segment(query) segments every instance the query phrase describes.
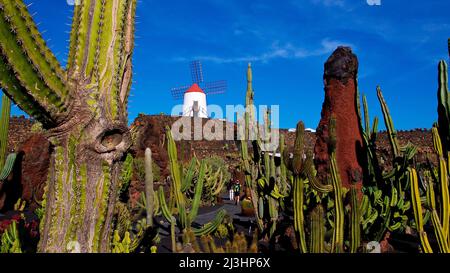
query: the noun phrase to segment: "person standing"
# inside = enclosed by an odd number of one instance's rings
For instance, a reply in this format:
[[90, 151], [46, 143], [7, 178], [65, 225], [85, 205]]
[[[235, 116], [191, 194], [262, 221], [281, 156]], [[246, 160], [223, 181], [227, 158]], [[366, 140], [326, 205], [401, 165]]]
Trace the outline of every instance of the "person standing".
[[234, 194], [236, 205], [239, 205], [240, 199], [240, 195], [241, 187], [240, 182], [241, 181], [237, 180], [234, 186]]
[[234, 200], [234, 182], [231, 180], [229, 184], [229, 200], [232, 201]]

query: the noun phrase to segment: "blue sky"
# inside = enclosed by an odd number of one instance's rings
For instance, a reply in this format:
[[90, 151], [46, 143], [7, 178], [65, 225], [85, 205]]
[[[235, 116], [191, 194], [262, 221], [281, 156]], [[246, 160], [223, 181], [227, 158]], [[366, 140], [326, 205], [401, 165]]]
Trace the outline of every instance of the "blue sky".
[[[324, 95], [323, 86], [323, 64], [338, 45], [351, 45], [360, 61], [359, 79], [360, 90], [368, 96], [371, 115], [382, 117], [374, 88], [380, 84], [390, 108], [396, 129], [429, 128], [436, 119], [437, 62], [441, 59], [448, 59], [447, 40], [450, 35], [450, 1], [436, 0], [421, 1], [381, 0], [381, 6], [369, 6], [365, 0], [192, 0], [174, 0], [170, 1], [140, 0], [137, 12], [137, 44], [134, 57], [134, 83], [129, 108], [130, 122], [140, 113], [152, 114], [169, 113], [175, 103], [170, 96], [170, 88], [191, 83], [188, 62], [194, 59], [202, 60], [206, 81], [228, 80], [228, 90], [227, 94], [208, 97], [208, 104], [244, 104], [246, 85], [246, 65], [252, 61], [256, 104], [271, 105], [280, 105], [280, 127], [293, 128], [299, 120], [303, 120], [307, 127], [315, 128], [318, 124]], [[35, 19], [52, 49], [64, 65], [66, 57], [72, 10], [65, 0], [26, 0]], [[14, 107], [13, 114], [21, 114], [18, 108]]]

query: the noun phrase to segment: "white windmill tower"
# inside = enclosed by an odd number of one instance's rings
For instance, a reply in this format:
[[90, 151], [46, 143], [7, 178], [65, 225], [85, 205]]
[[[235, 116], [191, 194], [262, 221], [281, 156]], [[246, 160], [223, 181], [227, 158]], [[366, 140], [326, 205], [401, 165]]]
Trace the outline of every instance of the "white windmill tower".
[[185, 86], [176, 88], [172, 88], [171, 91], [173, 98], [177, 100], [183, 98], [184, 98], [182, 116], [193, 117], [208, 118], [207, 101], [207, 95], [219, 94], [226, 93], [227, 85], [226, 81], [217, 81], [208, 83], [204, 83], [203, 76], [202, 66], [200, 61], [192, 61], [190, 65], [191, 73], [193, 84], [189, 86]]
[[197, 83], [194, 83], [189, 89], [185, 91], [184, 95], [183, 112], [182, 116], [191, 117], [208, 118], [206, 95], [202, 89], [201, 89]]

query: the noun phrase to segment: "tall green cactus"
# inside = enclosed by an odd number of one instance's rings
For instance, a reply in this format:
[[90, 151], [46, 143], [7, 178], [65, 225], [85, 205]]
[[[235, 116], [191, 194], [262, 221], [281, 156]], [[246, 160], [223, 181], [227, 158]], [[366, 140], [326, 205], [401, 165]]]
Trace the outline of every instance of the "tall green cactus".
[[151, 227], [153, 226], [154, 204], [155, 197], [153, 181], [152, 158], [152, 153], [150, 148], [146, 148], [145, 153], [145, 186], [146, 206], [146, 210], [147, 214], [146, 219], [147, 226]]
[[392, 119], [390, 115], [389, 110], [382, 94], [381, 89], [378, 85], [377, 90], [377, 94], [381, 105], [384, 118], [386, 127], [388, 131], [388, 135], [392, 151], [393, 151], [394, 158], [397, 158], [400, 154], [400, 150], [397, 138], [397, 133], [394, 127]]
[[325, 218], [323, 206], [319, 204], [312, 210], [310, 215], [311, 217], [311, 226], [310, 247], [311, 253], [324, 253], [325, 249], [324, 250], [325, 240], [325, 223], [324, 218]]
[[412, 203], [414, 213], [416, 228], [420, 238], [422, 249], [425, 253], [432, 253], [433, 251], [429, 242], [428, 237], [424, 229], [423, 213], [420, 195], [417, 172], [414, 168], [409, 168], [409, 180], [411, 189]]
[[[337, 164], [335, 149], [335, 143], [333, 143], [329, 143], [330, 149], [330, 165], [331, 179], [333, 187], [334, 195], [334, 225], [332, 241], [332, 251], [338, 253], [342, 253], [344, 250], [344, 212], [343, 193], [342, 191], [343, 189], [341, 181]], [[336, 137], [336, 120], [332, 117], [330, 120], [329, 130], [330, 134], [330, 142]]]
[[21, 109], [41, 123], [47, 131], [48, 138], [55, 147], [51, 160], [45, 196], [45, 214], [42, 220], [39, 248], [40, 252], [66, 252], [68, 244], [74, 241], [80, 243], [80, 252], [110, 252], [114, 207], [118, 193], [121, 159], [131, 144], [131, 137], [127, 122], [127, 106], [132, 74], [132, 66], [131, 62], [134, 44], [134, 29], [136, 0], [78, 0], [74, 8], [67, 67], [63, 68], [49, 48], [29, 13], [27, 5], [21, 0], [0, 0], [0, 87]]
[[352, 186], [350, 190], [351, 203], [350, 220], [350, 252], [352, 253], [356, 253], [361, 244], [361, 224], [360, 207], [358, 199], [356, 187]]
[[1, 113], [0, 120], [0, 169], [2, 169], [5, 163], [6, 158], [8, 151], [7, 152], [8, 140], [8, 134], [10, 118], [11, 102], [10, 98], [3, 94], [2, 99]]
[[438, 118], [439, 128], [438, 126], [440, 136], [445, 153], [444, 155], [447, 159], [447, 151], [449, 151], [450, 139], [450, 99], [448, 87], [448, 69], [446, 61], [440, 60], [438, 67], [438, 90], [437, 94], [438, 100]]

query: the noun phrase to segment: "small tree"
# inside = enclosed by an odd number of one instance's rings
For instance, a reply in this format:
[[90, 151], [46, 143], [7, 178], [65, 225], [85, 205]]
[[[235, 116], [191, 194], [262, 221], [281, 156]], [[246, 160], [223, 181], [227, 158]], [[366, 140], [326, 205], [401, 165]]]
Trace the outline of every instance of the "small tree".
[[79, 243], [81, 252], [106, 252], [110, 250], [111, 227], [120, 171], [120, 163], [131, 142], [130, 134], [127, 125], [127, 100], [131, 83], [132, 71], [131, 59], [134, 45], [134, 28], [136, 0], [85, 0], [77, 1], [74, 12], [70, 42], [70, 49], [67, 67], [63, 69], [44, 41], [27, 9], [26, 5], [20, 0], [0, 0], [0, 87], [19, 107], [40, 122], [46, 130], [47, 137], [54, 146], [45, 194], [45, 214], [41, 224], [40, 252], [68, 252], [67, 245], [75, 241]]

